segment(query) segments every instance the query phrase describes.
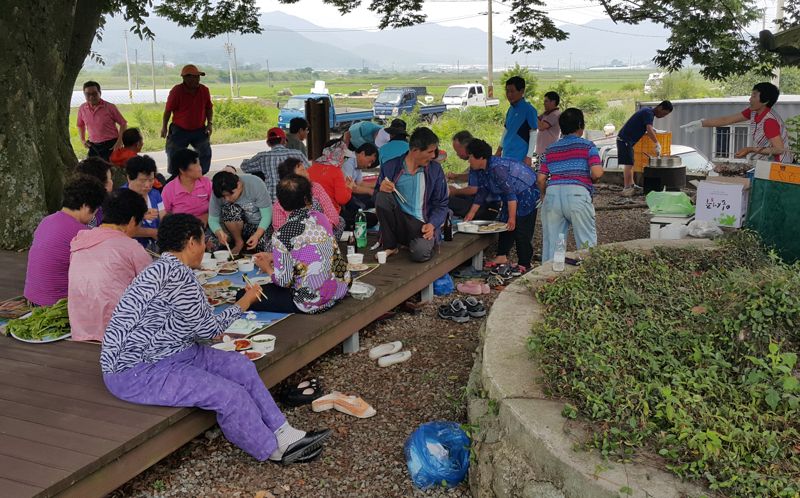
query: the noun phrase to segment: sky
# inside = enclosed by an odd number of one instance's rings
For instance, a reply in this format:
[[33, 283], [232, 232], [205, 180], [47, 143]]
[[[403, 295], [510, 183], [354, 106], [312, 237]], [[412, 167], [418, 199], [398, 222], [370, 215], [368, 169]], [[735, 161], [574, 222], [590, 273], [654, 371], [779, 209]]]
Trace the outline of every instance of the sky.
[[[341, 15], [335, 7], [324, 4], [322, 0], [300, 0], [295, 4], [282, 4], [276, 0], [261, 0], [257, 2], [262, 12], [279, 11], [302, 18], [318, 26], [346, 28], [376, 28], [379, 22], [379, 17], [368, 10], [369, 0], [364, 0], [362, 6], [347, 15]], [[487, 31], [487, 20], [488, 0], [425, 0], [423, 10], [428, 17], [428, 22], [434, 22], [446, 26], [472, 27]], [[553, 18], [567, 20], [572, 23], [581, 24], [605, 17], [603, 10], [593, 2], [582, 0], [548, 0]], [[513, 28], [508, 21], [510, 7], [495, 1], [493, 11], [494, 35], [509, 39]]]

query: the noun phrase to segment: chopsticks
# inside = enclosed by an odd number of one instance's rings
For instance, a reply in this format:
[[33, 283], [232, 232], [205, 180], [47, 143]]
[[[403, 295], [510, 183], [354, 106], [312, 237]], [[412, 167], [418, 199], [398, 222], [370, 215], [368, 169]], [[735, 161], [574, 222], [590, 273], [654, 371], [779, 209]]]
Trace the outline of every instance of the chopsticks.
[[[243, 274], [242, 277], [245, 283], [250, 286], [254, 286], [254, 285], [247, 276]], [[259, 292], [258, 301], [261, 302], [261, 298], [262, 296], [265, 300], [268, 297], [264, 294], [263, 290], [259, 289]]]
[[157, 259], [160, 258], [160, 254], [157, 253], [149, 249], [145, 248], [145, 251], [152, 257]]
[[395, 188], [394, 188], [393, 192], [397, 195], [400, 201], [406, 204], [408, 204], [408, 202], [400, 192]]
[[234, 257], [227, 241], [226, 240], [224, 244], [229, 254], [229, 257], [231, 261], [234, 261]]

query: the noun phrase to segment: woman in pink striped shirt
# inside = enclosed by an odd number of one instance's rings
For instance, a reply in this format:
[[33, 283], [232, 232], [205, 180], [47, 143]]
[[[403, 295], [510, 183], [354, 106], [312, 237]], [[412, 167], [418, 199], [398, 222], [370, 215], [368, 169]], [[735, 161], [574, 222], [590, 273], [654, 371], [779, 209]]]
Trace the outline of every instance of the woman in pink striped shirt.
[[97, 178], [81, 175], [66, 184], [63, 194], [62, 209], [44, 218], [40, 223], [34, 233], [33, 240], [28, 257], [24, 295], [32, 304], [40, 306], [50, 306], [68, 295], [68, 275], [70, 260], [70, 243], [79, 231], [89, 229], [88, 224], [106, 198], [106, 190]]

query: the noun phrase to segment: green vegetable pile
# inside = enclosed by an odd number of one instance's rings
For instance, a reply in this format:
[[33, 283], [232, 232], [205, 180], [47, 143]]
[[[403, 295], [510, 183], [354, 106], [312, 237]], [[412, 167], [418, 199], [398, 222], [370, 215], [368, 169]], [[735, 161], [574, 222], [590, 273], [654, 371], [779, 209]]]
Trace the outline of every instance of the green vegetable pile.
[[9, 321], [6, 328], [7, 332], [19, 338], [28, 340], [39, 341], [56, 338], [70, 332], [70, 328], [67, 303], [67, 299], [62, 299], [53, 305], [48, 307], [39, 307], [33, 308], [31, 315], [26, 318], [14, 319]]
[[757, 236], [740, 231], [714, 251], [662, 249], [645, 254], [609, 248], [596, 249], [577, 272], [540, 288], [536, 298], [547, 307], [546, 319], [535, 326], [528, 346], [544, 370], [544, 383], [549, 394], [570, 401], [562, 414], [567, 417], [588, 419], [593, 431], [587, 446], [614, 460], [626, 461], [639, 451], [660, 455], [664, 466], [682, 478], [698, 479], [725, 496], [750, 497], [778, 496], [797, 497], [800, 492], [800, 385], [796, 353], [800, 339], [800, 264], [787, 265], [761, 247]]

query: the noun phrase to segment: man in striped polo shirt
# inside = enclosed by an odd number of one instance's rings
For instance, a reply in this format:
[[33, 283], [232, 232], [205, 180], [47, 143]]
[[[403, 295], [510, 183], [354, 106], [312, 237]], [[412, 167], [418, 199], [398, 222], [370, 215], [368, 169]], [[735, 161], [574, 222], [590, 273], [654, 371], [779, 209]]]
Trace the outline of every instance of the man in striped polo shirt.
[[577, 248], [594, 247], [597, 243], [594, 207], [592, 203], [593, 185], [603, 174], [601, 158], [594, 143], [582, 137], [585, 125], [583, 112], [575, 108], [569, 108], [560, 115], [559, 122], [562, 138], [548, 147], [540, 161], [540, 169], [538, 173], [537, 182], [544, 197], [540, 216], [543, 230], [543, 243], [542, 262], [552, 260], [560, 234], [566, 235], [571, 225]]

